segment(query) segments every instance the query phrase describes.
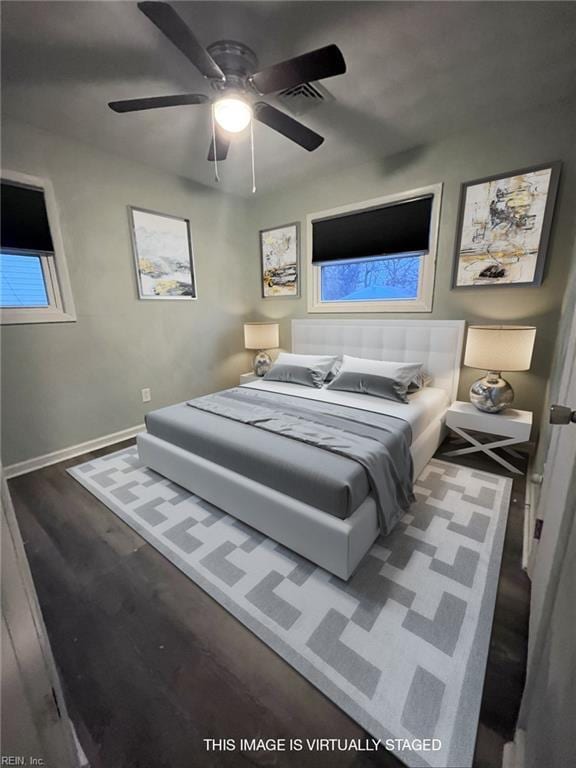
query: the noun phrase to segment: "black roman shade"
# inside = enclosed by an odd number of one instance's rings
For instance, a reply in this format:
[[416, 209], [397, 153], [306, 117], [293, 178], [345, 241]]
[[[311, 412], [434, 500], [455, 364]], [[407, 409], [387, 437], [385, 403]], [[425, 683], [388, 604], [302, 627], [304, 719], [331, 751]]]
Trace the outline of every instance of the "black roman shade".
[[53, 252], [54, 248], [50, 230], [43, 189], [2, 181], [0, 191], [1, 226], [0, 231], [0, 244], [3, 250], [11, 250], [41, 252]]
[[347, 214], [313, 222], [313, 264], [365, 258], [384, 255], [423, 252], [428, 252], [433, 196], [420, 198], [391, 204], [381, 207]]

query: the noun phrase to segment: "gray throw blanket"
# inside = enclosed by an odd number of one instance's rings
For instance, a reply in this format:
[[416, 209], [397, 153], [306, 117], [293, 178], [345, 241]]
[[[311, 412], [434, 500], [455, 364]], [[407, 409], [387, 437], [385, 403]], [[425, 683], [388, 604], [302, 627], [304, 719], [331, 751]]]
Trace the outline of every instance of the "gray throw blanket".
[[190, 400], [186, 405], [226, 418], [247, 424], [342, 455], [360, 463], [366, 470], [377, 506], [381, 533], [387, 536], [414, 500], [412, 485], [413, 464], [410, 451], [411, 429], [409, 423], [398, 418], [350, 407], [337, 405], [286, 395], [240, 388], [236, 388]]

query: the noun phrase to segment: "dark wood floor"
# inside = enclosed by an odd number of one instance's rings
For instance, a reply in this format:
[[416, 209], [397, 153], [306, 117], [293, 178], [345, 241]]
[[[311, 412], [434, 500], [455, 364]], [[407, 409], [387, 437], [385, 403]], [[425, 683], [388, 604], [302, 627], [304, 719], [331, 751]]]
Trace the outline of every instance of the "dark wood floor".
[[[276, 738], [366, 738], [368, 734], [67, 474], [67, 467], [128, 445], [130, 441], [14, 479], [9, 484], [51, 642], [66, 692], [69, 708], [92, 768], [202, 768], [260, 766], [283, 768], [396, 768], [401, 763], [384, 749], [376, 753], [209, 753], [203, 739], [253, 737]], [[524, 480], [515, 478], [483, 697], [475, 760], [477, 768], [499, 768], [503, 744], [512, 737], [524, 680], [530, 583], [521, 568]], [[497, 473], [497, 465], [483, 458], [468, 460], [469, 465]]]

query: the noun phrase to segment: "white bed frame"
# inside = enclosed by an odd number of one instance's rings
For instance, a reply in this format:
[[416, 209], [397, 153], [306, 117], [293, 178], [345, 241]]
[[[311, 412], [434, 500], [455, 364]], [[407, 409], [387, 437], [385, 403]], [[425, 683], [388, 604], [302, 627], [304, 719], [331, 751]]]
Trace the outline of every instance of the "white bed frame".
[[[375, 501], [371, 494], [349, 518], [342, 520], [158, 438], [143, 432], [137, 439], [139, 454], [142, 462], [159, 473], [336, 575], [347, 581], [379, 534]], [[320, 354], [346, 354], [374, 359], [423, 362], [425, 371], [432, 377], [432, 385], [446, 390], [450, 403], [457, 397], [465, 321], [355, 319], [351, 320], [315, 319], [292, 320], [292, 350], [297, 353]], [[411, 448], [416, 478], [435, 452], [444, 435], [444, 414], [440, 414], [414, 442]]]

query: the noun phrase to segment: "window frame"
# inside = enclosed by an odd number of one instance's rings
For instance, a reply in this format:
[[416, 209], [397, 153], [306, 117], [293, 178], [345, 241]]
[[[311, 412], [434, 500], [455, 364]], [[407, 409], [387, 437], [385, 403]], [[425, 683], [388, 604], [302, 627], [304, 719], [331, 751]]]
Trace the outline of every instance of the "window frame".
[[[308, 313], [361, 313], [406, 312], [431, 312], [432, 308], [443, 184], [438, 183], [399, 193], [393, 194], [314, 213], [307, 215], [307, 277]], [[347, 214], [365, 211], [396, 203], [406, 202], [429, 195], [433, 198], [430, 222], [430, 248], [423, 256], [419, 277], [418, 293], [416, 299], [385, 299], [365, 301], [321, 301], [321, 265], [312, 264], [313, 223], [321, 219], [334, 218]]]
[[19, 172], [1, 169], [0, 176], [3, 181], [36, 188], [43, 191], [49, 226], [54, 248], [54, 254], [41, 251], [30, 251], [5, 247], [0, 251], [7, 254], [39, 256], [49, 303], [48, 307], [0, 307], [0, 325], [65, 322], [73, 322], [77, 320], [66, 261], [56, 202], [52, 185], [49, 179], [33, 176]]

